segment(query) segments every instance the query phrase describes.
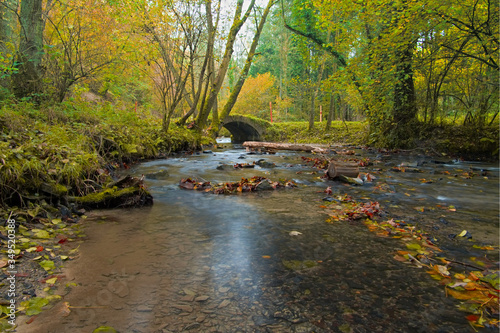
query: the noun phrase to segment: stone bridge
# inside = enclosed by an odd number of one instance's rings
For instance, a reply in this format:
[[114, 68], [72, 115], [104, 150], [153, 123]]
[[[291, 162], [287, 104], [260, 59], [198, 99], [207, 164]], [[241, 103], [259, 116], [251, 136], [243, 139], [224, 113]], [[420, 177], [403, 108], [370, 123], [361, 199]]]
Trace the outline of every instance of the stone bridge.
[[262, 141], [266, 133], [267, 129], [271, 124], [264, 120], [258, 120], [241, 115], [231, 115], [226, 118], [222, 124], [232, 135], [232, 143], [241, 143], [245, 141]]

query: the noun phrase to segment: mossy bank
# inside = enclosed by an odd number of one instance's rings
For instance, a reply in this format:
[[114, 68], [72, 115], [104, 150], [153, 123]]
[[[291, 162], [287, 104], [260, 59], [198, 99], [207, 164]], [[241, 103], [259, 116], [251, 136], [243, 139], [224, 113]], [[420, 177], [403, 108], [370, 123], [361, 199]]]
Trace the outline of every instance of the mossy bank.
[[172, 125], [166, 133], [162, 130], [160, 121], [151, 116], [137, 114], [133, 111], [121, 110], [117, 112], [109, 105], [95, 105], [77, 108], [73, 105], [61, 105], [43, 108], [35, 108], [29, 104], [15, 104], [1, 107], [0, 115], [0, 205], [5, 206], [27, 207], [29, 203], [45, 200], [57, 204], [57, 198], [63, 196], [81, 196], [95, 192], [111, 181], [110, 172], [141, 160], [163, 157], [174, 151], [199, 149], [203, 144], [209, 144], [210, 140], [201, 136], [194, 131]]

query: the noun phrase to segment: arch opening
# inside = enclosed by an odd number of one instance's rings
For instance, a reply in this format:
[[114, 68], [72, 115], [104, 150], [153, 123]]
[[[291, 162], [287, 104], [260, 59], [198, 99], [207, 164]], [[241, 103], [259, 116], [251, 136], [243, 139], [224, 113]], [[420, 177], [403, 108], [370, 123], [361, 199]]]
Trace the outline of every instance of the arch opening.
[[261, 141], [261, 136], [259, 132], [252, 126], [246, 123], [238, 121], [231, 121], [222, 125], [231, 133], [233, 138], [232, 141], [234, 143], [242, 143], [246, 141]]

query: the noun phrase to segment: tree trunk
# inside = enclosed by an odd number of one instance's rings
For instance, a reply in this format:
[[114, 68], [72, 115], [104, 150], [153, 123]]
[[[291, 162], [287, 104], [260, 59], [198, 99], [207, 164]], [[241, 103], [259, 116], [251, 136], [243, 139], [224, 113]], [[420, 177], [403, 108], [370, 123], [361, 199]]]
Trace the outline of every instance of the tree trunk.
[[320, 146], [320, 145], [296, 144], [283, 143], [263, 142], [251, 141], [247, 141], [242, 144], [248, 149], [252, 148], [254, 149], [258, 148], [262, 148], [274, 150], [286, 150], [303, 151], [310, 152], [312, 151], [320, 153], [327, 153], [328, 149]]
[[412, 60], [413, 56], [413, 44], [408, 44], [405, 49], [398, 52], [399, 57], [398, 72], [398, 80], [394, 87], [393, 125], [390, 135], [390, 144], [399, 147], [408, 147], [412, 146], [412, 141], [416, 134], [417, 109], [413, 76]]
[[329, 131], [331, 127], [331, 124], [335, 115], [336, 104], [335, 101], [335, 96], [333, 92], [330, 97], [329, 110], [326, 124], [325, 131]]
[[197, 119], [196, 124], [200, 130], [206, 127], [208, 116], [213, 107], [214, 103], [215, 103], [228, 69], [229, 65], [234, 49], [234, 45], [237, 35], [244, 23], [245, 23], [251, 12], [256, 0], [252, 0], [246, 12], [242, 18], [240, 18], [243, 5], [243, 0], [238, 0], [233, 22], [228, 35], [224, 55], [218, 72], [213, 84], [211, 86], [209, 95], [207, 100], [200, 112]]
[[338, 178], [340, 176], [344, 176], [354, 178], [358, 177], [359, 173], [359, 166], [355, 163], [344, 162], [338, 161], [330, 161], [327, 172], [328, 177], [332, 179]]
[[[220, 117], [220, 121], [224, 122], [225, 118], [229, 115], [235, 103], [247, 77], [249, 69], [250, 69], [260, 37], [262, 31], [268, 15], [271, 8], [274, 2], [273, 0], [269, 0], [269, 1], [265, 9], [254, 36], [244, 67], [241, 72], [239, 78], [232, 91], [221, 113]], [[216, 124], [217, 131], [221, 129], [221, 124]]]
[[314, 129], [314, 125], [315, 109], [315, 100], [316, 98], [315, 91], [311, 90], [311, 103], [309, 113], [309, 119], [308, 130], [311, 131]]
[[[0, 54], [2, 54], [5, 59], [4, 60], [9, 62], [8, 68], [15, 62], [13, 56], [7, 57], [8, 54], [15, 55], [15, 48], [17, 38], [15, 35], [15, 28], [17, 24], [17, 18], [18, 0], [5, 0], [0, 6]], [[6, 89], [10, 88], [10, 79], [9, 72], [4, 72], [0, 79], [0, 86]]]
[[17, 56], [18, 70], [13, 77], [13, 89], [14, 93], [17, 98], [33, 97], [36, 101], [40, 101], [40, 94], [42, 90], [41, 81], [41, 63], [43, 55], [43, 43], [44, 21], [42, 17], [42, 0], [25, 0], [21, 2], [20, 19], [21, 26], [20, 29], [20, 42]]

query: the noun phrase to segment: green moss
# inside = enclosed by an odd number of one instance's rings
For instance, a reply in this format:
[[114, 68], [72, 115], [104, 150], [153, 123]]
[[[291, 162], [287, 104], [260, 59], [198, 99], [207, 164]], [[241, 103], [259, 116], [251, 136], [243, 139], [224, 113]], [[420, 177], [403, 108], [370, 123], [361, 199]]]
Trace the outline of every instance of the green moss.
[[116, 187], [109, 188], [102, 191], [88, 194], [82, 197], [75, 197], [74, 199], [77, 203], [86, 204], [96, 204], [103, 203], [112, 199], [120, 198], [125, 196], [132, 195], [138, 191], [138, 188], [134, 187], [119, 189], [115, 186]]
[[142, 188], [138, 187], [119, 188], [115, 186], [115, 187], [105, 189], [99, 192], [92, 193], [81, 197], [71, 197], [70, 200], [75, 202], [80, 206], [88, 208], [104, 208], [127, 207], [133, 207], [153, 204], [152, 197], [150, 193]]

